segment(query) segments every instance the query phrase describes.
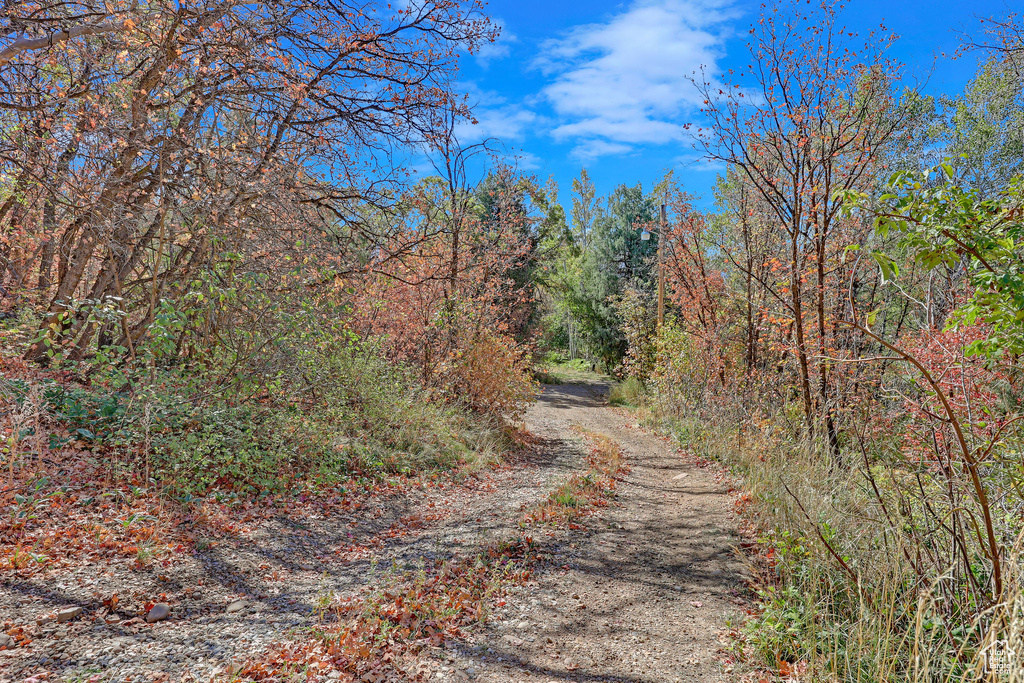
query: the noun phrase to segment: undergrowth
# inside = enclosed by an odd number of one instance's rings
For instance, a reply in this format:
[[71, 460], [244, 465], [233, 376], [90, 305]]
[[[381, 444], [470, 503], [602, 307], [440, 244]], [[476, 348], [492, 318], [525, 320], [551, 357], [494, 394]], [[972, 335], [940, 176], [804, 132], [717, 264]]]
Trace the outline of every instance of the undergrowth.
[[[87, 454], [102, 462], [111, 479], [158, 487], [176, 496], [202, 496], [215, 489], [255, 493], [281, 493], [302, 486], [323, 487], [356, 478], [376, 478], [397, 475], [424, 475], [460, 468], [477, 468], [495, 460], [510, 443], [497, 419], [470, 412], [424, 388], [405, 367], [385, 360], [372, 346], [341, 344], [324, 350], [257, 384], [220, 386], [167, 369], [154, 369], [154, 376], [142, 385], [136, 376], [109, 372], [106, 377], [77, 382], [59, 373], [37, 373], [5, 379], [0, 387], [0, 399], [14, 418], [2, 451], [9, 477], [36, 472], [64, 448]], [[7, 374], [17, 376], [17, 365], [9, 360]]]
[[[757, 542], [751, 558], [758, 609], [744, 627], [741, 645], [751, 668], [801, 680], [951, 682], [1021, 680], [1019, 665], [1010, 674], [985, 670], [986, 647], [1004, 652], [1024, 644], [1024, 599], [1019, 578], [1017, 553], [1004, 564], [1011, 569], [1002, 596], [995, 603], [958, 606], [945, 595], [958, 588], [952, 572], [922, 572], [919, 553], [942, 553], [936, 530], [923, 527], [926, 506], [941, 506], [940, 494], [921, 471], [885, 464], [884, 450], [864, 457], [868, 463], [840, 469], [786, 437], [776, 422], [765, 420], [756, 426], [737, 420], [731, 428], [698, 419], [662, 414], [649, 402], [643, 412], [645, 424], [670, 433], [680, 445], [698, 457], [718, 460], [738, 481]], [[999, 529], [1012, 535], [1015, 515], [1002, 515]], [[883, 508], [887, 505], [903, 525], [893, 529]], [[935, 537], [931, 545], [918, 547], [915, 541], [927, 533]]]
[[642, 403], [646, 390], [642, 382], [638, 379], [634, 377], [628, 377], [623, 381], [612, 386], [609, 392], [608, 400], [611, 405], [633, 407], [639, 407]]
[[549, 353], [537, 363], [534, 373], [535, 379], [543, 384], [558, 385], [586, 384], [601, 380], [604, 376], [595, 370], [595, 365], [583, 358], [569, 359], [560, 354]]

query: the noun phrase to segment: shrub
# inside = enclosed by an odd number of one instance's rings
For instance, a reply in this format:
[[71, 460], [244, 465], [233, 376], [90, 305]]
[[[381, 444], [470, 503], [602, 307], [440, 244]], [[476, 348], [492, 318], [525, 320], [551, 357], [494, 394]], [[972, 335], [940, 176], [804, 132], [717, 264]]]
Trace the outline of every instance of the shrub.
[[609, 390], [609, 403], [615, 405], [638, 406], [642, 404], [646, 390], [642, 382], [637, 378], [631, 376], [622, 382], [615, 385]]
[[[131, 382], [83, 385], [49, 380], [38, 384], [22, 381], [5, 381], [0, 396], [17, 410], [34, 395], [40, 417], [31, 427], [19, 426], [18, 439], [39, 442], [35, 424], [46, 431], [51, 450], [73, 443], [100, 456], [105, 464], [137, 478], [149, 477], [181, 493], [202, 495], [214, 488], [283, 491], [298, 485], [323, 485], [350, 478], [427, 473], [464, 466], [475, 467], [494, 458], [506, 446], [506, 438], [488, 415], [477, 415], [422, 386], [409, 368], [385, 359], [376, 345], [345, 340], [276, 358], [273, 353], [264, 358], [266, 378], [218, 387], [210, 370], [207, 383], [166, 369], [154, 369], [153, 381], [130, 388]], [[265, 388], [253, 395], [253, 385]], [[7, 448], [12, 454], [25, 449]]]
[[453, 392], [471, 409], [503, 420], [518, 421], [535, 396], [536, 384], [532, 378], [529, 358], [516, 348], [511, 339], [484, 331], [477, 339], [468, 342], [457, 354], [450, 373], [450, 381]]

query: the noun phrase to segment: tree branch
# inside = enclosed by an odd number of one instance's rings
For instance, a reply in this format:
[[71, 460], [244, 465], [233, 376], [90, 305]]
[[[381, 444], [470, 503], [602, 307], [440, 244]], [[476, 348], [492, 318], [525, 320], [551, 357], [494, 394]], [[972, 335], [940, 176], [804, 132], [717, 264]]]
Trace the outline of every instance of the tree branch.
[[22, 52], [50, 47], [57, 43], [65, 42], [84, 35], [95, 35], [107, 33], [119, 30], [124, 27], [125, 22], [94, 24], [88, 24], [57, 32], [42, 37], [34, 38], [23, 37], [16, 40], [0, 52], [0, 66], [5, 65]]

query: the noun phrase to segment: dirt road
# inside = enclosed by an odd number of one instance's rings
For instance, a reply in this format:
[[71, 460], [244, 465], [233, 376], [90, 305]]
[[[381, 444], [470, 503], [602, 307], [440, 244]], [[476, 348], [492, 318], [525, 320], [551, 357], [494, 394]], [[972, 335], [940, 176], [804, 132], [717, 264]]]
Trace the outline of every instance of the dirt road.
[[[419, 675], [436, 681], [628, 681], [656, 683], [730, 680], [715, 655], [741, 589], [731, 549], [737, 539], [731, 497], [709, 472], [690, 464], [665, 441], [640, 430], [626, 412], [606, 406], [601, 384], [546, 386], [525, 421], [538, 442], [524, 459], [455, 484], [443, 482], [360, 499], [359, 506], [317, 512], [303, 509], [275, 515], [242, 532], [218, 533], [214, 541], [143, 567], [126, 559], [103, 559], [36, 574], [0, 576], [0, 609], [5, 630], [23, 634], [23, 639], [0, 648], [0, 683], [28, 680], [71, 681], [206, 681], [264, 653], [271, 643], [303, 638], [325, 596], [358, 595], [374, 583], [375, 567], [410, 569], [425, 561], [472, 557], [488, 543], [518, 533], [517, 520], [583, 465], [588, 446], [574, 426], [611, 438], [625, 451], [632, 469], [613, 504], [579, 528], [546, 535], [543, 548], [549, 559], [528, 584], [517, 587], [466, 642], [452, 642], [431, 652]], [[144, 605], [158, 600], [170, 606], [168, 617], [146, 624]], [[320, 671], [301, 680], [335, 680], [331, 671]], [[66, 622], [55, 616], [70, 606], [76, 611]]]
[[604, 512], [588, 534], [566, 539], [559, 549], [567, 569], [540, 577], [536, 585], [522, 587], [455, 662], [448, 676], [506, 683], [514, 681], [595, 681], [696, 682], [730, 680], [716, 656], [722, 634], [741, 606], [738, 564], [732, 550], [738, 540], [731, 498], [710, 472], [687, 463], [667, 441], [640, 430], [629, 415], [605, 405], [601, 386], [547, 386], [527, 418], [527, 429], [553, 445], [574, 440], [570, 429], [575, 425], [617, 441], [628, 455], [632, 470], [613, 507]]

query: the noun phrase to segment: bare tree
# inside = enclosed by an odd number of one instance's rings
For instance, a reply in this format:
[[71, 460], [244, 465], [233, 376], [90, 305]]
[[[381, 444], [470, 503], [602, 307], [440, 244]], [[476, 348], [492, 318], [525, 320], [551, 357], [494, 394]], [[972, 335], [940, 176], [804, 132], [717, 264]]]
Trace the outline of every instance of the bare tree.
[[[840, 4], [826, 0], [808, 11], [797, 1], [772, 7], [751, 30], [750, 89], [743, 80], [727, 85], [704, 80], [697, 83], [703, 95], [709, 131], [699, 138], [708, 157], [731, 165], [788, 236], [788, 288], [786, 304], [793, 323], [793, 339], [806, 431], [812, 437], [816, 415], [823, 416], [831, 451], [838, 454], [838, 436], [831, 403], [829, 356], [830, 331], [827, 266], [831, 252], [848, 244], [836, 238], [843, 229], [841, 192], [866, 183], [882, 149], [901, 131], [902, 117], [891, 95], [899, 66], [883, 58], [888, 39], [872, 35], [863, 47], [852, 46], [853, 35], [837, 23]], [[812, 356], [819, 358], [812, 368]]]

